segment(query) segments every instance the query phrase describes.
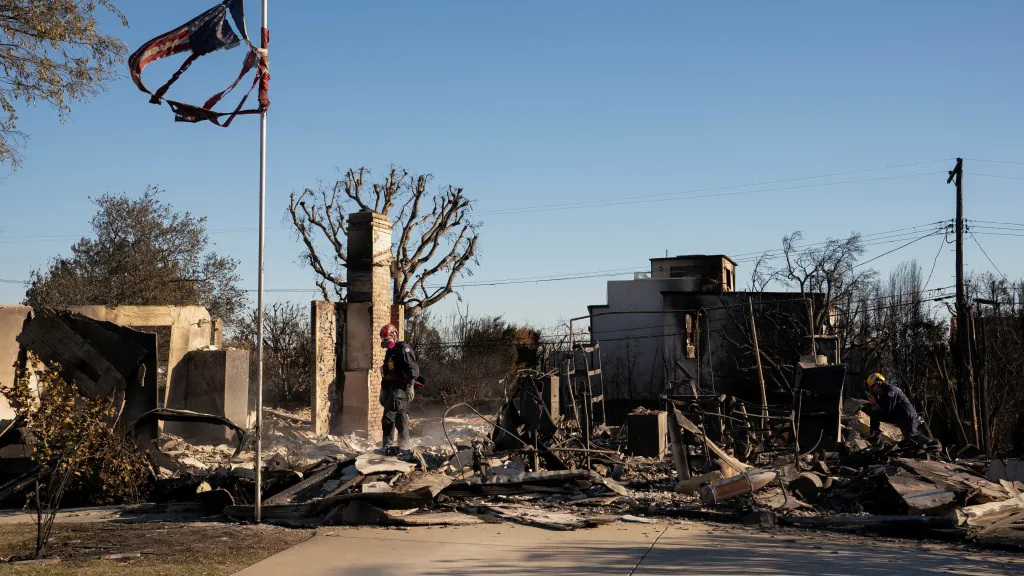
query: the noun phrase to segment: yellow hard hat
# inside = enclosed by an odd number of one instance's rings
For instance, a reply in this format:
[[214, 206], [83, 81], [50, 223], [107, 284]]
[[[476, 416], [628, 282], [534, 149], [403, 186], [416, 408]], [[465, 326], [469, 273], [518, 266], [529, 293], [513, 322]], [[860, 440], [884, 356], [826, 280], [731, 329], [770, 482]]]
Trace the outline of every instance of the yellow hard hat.
[[882, 374], [878, 373], [872, 373], [867, 379], [867, 384], [869, 387], [873, 387], [878, 384], [882, 384], [886, 382], [885, 378]]

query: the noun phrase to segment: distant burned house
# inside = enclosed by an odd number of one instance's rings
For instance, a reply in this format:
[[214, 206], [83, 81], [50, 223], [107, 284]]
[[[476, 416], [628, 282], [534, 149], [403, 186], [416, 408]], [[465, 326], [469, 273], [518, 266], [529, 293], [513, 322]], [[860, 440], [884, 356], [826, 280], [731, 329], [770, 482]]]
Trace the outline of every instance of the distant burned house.
[[[808, 300], [793, 292], [736, 292], [736, 262], [724, 255], [691, 255], [651, 259], [651, 273], [637, 274], [633, 280], [609, 281], [607, 287], [607, 304], [589, 306], [591, 340], [600, 342], [605, 391], [610, 404], [652, 400], [666, 392], [698, 389], [706, 393], [726, 393], [750, 400], [760, 399], [750, 327], [750, 310], [752, 305], [757, 326], [768, 392], [785, 390], [792, 379], [794, 366], [801, 356], [809, 353]], [[825, 340], [818, 353], [823, 354], [833, 347]], [[811, 305], [820, 305], [821, 297], [811, 297]]]

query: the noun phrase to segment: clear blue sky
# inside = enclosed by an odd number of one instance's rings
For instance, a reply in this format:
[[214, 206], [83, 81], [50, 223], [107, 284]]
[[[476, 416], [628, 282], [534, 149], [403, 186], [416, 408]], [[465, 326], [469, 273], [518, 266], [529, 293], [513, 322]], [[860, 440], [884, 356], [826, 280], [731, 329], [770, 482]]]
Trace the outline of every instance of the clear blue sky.
[[[313, 275], [297, 262], [299, 247], [282, 222], [289, 192], [335, 177], [334, 168], [367, 166], [380, 173], [392, 163], [436, 175], [436, 184], [456, 184], [477, 199], [482, 231], [481, 260], [473, 281], [645, 268], [649, 257], [687, 253], [739, 254], [777, 247], [781, 236], [799, 228], [813, 242], [855, 230], [868, 234], [952, 218], [954, 190], [944, 182], [955, 156], [966, 157], [967, 218], [1023, 223], [1024, 147], [1024, 87], [1020, 30], [1024, 6], [1018, 2], [694, 3], [673, 1], [359, 2], [270, 0], [273, 108], [269, 120], [267, 287], [313, 288]], [[19, 127], [31, 135], [23, 167], [0, 183], [0, 279], [22, 279], [88, 231], [89, 196], [160, 185], [173, 206], [208, 218], [213, 233], [217, 250], [240, 259], [246, 288], [256, 287], [257, 120], [242, 117], [228, 131], [209, 125], [174, 124], [168, 108], [150, 105], [125, 76], [100, 98], [77, 107], [63, 126], [48, 107], [25, 110]], [[543, 325], [586, 312], [586, 305], [605, 302], [605, 277], [558, 282], [465, 288], [460, 294], [472, 313], [498, 314]], [[122, 3], [131, 28], [116, 30], [132, 48], [209, 8], [213, 0]], [[243, 54], [237, 50], [201, 59], [174, 89], [178, 98], [199, 102], [231, 81]], [[1024, 231], [978, 237], [991, 259], [1009, 276], [1023, 276]], [[904, 259], [918, 258], [928, 270], [941, 241], [930, 237], [873, 263], [883, 271]], [[654, 201], [555, 210], [548, 205], [655, 195]], [[952, 284], [952, 251], [942, 250], [932, 287]], [[157, 63], [145, 72], [150, 85], [158, 85], [177, 67], [177, 61]], [[966, 251], [970, 269], [992, 269], [971, 240]], [[20, 302], [22, 286], [1, 284], [0, 302]], [[258, 29], [258, 3], [248, 1], [250, 31]], [[271, 298], [310, 301], [312, 294], [275, 293]], [[901, 244], [872, 246], [869, 259]], [[720, 188], [776, 181], [786, 182], [743, 188]], [[796, 181], [792, 179], [838, 173], [845, 175]], [[743, 285], [750, 265], [739, 269]]]

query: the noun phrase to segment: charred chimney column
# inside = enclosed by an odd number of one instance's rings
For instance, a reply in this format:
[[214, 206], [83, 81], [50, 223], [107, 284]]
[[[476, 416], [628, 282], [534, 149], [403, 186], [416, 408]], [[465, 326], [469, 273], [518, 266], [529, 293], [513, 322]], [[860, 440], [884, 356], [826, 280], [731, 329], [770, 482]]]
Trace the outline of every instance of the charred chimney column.
[[378, 329], [392, 320], [391, 247], [392, 224], [388, 217], [374, 212], [363, 211], [350, 214], [348, 224], [348, 247], [347, 280], [348, 284], [344, 344], [342, 414], [339, 433], [362, 433], [371, 438], [378, 438], [381, 433], [382, 408], [378, 400], [384, 351], [379, 345]]

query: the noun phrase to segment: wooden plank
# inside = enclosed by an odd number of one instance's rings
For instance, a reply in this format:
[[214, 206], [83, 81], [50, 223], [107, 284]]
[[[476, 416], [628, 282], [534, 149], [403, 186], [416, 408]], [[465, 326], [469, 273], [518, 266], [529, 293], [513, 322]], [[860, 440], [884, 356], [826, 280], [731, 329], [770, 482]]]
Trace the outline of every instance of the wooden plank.
[[693, 434], [700, 440], [724, 463], [738, 472], [742, 473], [752, 468], [752, 467], [740, 462], [728, 454], [714, 442], [706, 438], [702, 431], [691, 421], [687, 418], [674, 405], [672, 406], [676, 420], [684, 429]]
[[325, 482], [333, 476], [340, 469], [341, 463], [335, 463], [329, 465], [323, 470], [291, 487], [263, 500], [263, 506], [267, 507], [291, 503], [292, 498], [300, 492], [318, 484]]
[[323, 497], [330, 498], [344, 493], [349, 489], [365, 480], [366, 476], [358, 473], [356, 476], [343, 483], [337, 488]]
[[958, 525], [975, 526], [986, 526], [1007, 516], [1024, 513], [1024, 497], [1019, 496], [1002, 501], [964, 507], [957, 510], [954, 515]]

